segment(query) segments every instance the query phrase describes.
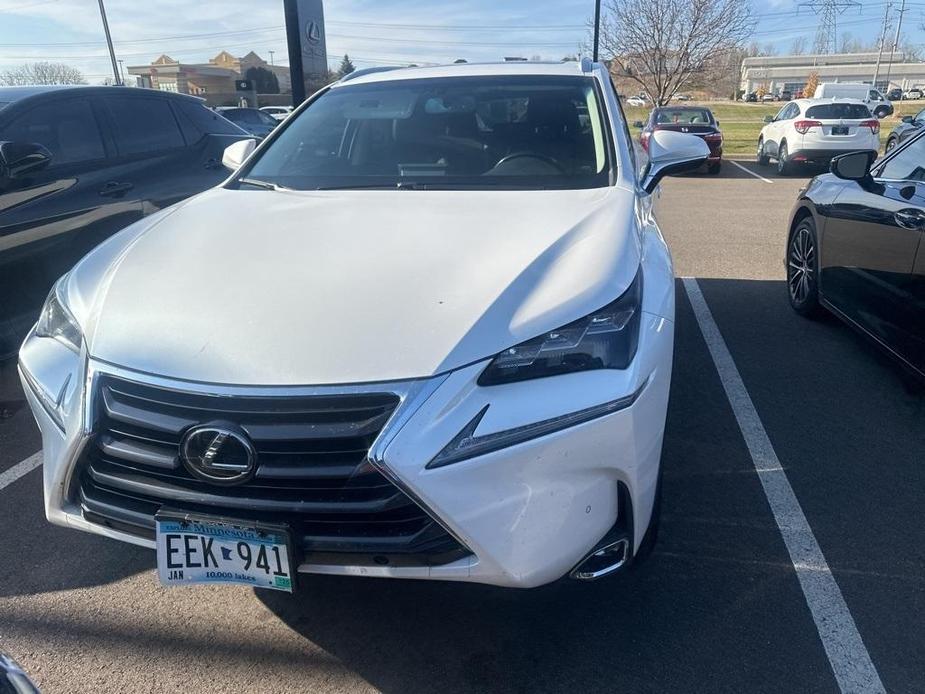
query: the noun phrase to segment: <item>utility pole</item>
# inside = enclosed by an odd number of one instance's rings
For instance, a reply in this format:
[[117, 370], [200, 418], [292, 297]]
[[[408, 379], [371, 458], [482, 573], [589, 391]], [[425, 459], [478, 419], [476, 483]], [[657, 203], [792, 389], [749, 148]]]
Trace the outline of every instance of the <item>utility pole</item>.
[[595, 0], [594, 30], [593, 39], [593, 61], [598, 63], [599, 55], [599, 43], [600, 21], [601, 0]]
[[906, 0], [901, 0], [901, 4], [898, 13], [899, 14], [896, 32], [890, 51], [890, 55], [887, 70], [887, 76], [886, 80], [887, 84], [887, 90], [889, 90], [890, 80], [890, 75], [895, 51], [901, 36], [901, 30], [904, 14], [907, 10], [905, 9]]
[[102, 22], [110, 55], [114, 78], [116, 85], [121, 86], [123, 85], [118, 68], [111, 37], [107, 19], [104, 6], [104, 0], [99, 0], [99, 5]]
[[124, 86], [124, 61], [121, 59], [117, 60], [119, 66], [120, 78]]
[[271, 66], [273, 66], [275, 65], [274, 60], [274, 55], [275, 51], [273, 50], [269, 50], [269, 51]]
[[882, 29], [880, 33], [879, 44], [879, 50], [872, 85], [874, 89], [878, 89], [877, 85], [887, 31], [889, 26], [890, 16], [892, 8], [892, 0], [887, 0], [885, 8]]

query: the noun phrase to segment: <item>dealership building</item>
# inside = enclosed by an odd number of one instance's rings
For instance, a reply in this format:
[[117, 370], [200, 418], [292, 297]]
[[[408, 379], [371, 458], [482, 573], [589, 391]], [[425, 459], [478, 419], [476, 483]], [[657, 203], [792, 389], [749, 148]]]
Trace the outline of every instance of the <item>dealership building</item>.
[[[740, 88], [746, 92], [756, 91], [761, 87], [772, 93], [784, 89], [796, 92], [803, 89], [810, 73], [817, 72], [821, 82], [834, 82], [873, 83], [879, 53], [862, 53], [750, 57], [743, 60]], [[925, 85], [925, 62], [904, 62], [904, 53], [896, 52], [890, 66], [888, 53], [883, 54], [876, 85], [884, 91], [896, 87], [903, 89]]]

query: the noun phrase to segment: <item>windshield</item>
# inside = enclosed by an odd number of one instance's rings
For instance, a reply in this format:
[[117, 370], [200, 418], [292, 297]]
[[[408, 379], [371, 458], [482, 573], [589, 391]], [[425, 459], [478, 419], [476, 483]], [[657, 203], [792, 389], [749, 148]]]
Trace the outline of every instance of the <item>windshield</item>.
[[404, 80], [334, 87], [288, 123], [245, 176], [296, 189], [409, 186], [451, 188], [585, 188], [609, 185], [611, 164], [598, 92], [592, 77], [494, 76]]
[[808, 109], [805, 114], [807, 118], [828, 119], [871, 119], [872, 116], [867, 106], [862, 104], [841, 103], [828, 104], [813, 106]]

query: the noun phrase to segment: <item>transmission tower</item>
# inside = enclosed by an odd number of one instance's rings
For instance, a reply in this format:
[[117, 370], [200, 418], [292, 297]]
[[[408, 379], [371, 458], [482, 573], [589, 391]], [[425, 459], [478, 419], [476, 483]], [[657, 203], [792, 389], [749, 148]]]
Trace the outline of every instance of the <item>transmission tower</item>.
[[806, 0], [800, 3], [799, 7], [807, 7], [820, 17], [820, 21], [814, 44], [814, 52], [822, 54], [833, 53], [838, 51], [837, 17], [850, 9], [857, 8], [860, 12], [861, 4], [858, 0]]

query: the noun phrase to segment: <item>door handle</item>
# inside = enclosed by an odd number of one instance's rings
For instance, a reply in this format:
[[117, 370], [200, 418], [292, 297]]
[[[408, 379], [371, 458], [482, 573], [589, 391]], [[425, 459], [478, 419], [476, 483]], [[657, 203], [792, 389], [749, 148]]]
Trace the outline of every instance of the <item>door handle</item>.
[[99, 195], [104, 196], [119, 196], [134, 188], [132, 183], [125, 182], [109, 181], [103, 185], [103, 186], [99, 191]]
[[894, 213], [894, 218], [897, 224], [902, 227], [907, 229], [920, 230], [925, 229], [925, 211], [917, 209], [904, 209]]

